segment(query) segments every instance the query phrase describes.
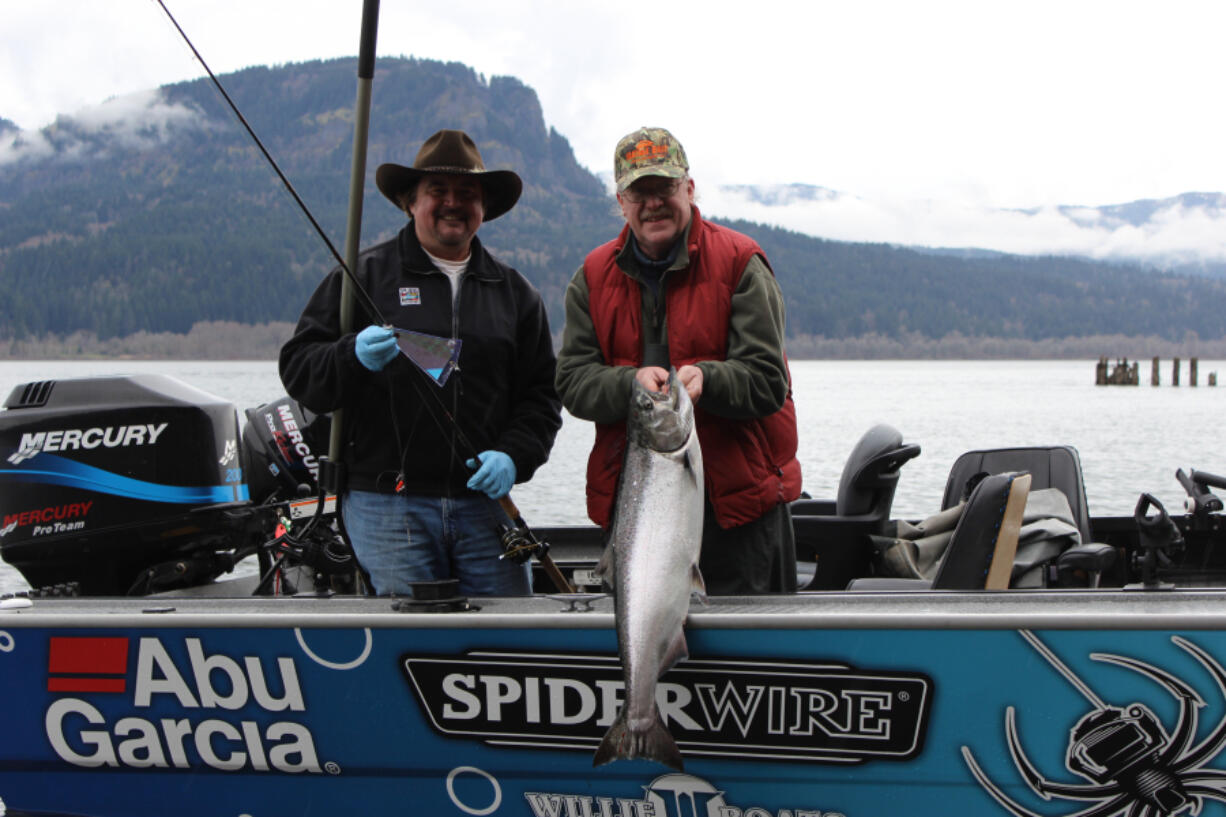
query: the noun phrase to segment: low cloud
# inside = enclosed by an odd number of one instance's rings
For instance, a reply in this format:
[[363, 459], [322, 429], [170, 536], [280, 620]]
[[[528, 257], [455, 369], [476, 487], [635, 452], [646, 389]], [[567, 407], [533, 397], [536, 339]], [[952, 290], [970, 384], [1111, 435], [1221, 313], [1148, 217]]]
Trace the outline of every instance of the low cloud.
[[0, 133], [0, 166], [23, 159], [36, 159], [46, 157], [54, 153], [54, 149], [40, 132], [31, 132], [19, 130], [11, 130]]
[[1048, 207], [1026, 210], [984, 208], [934, 200], [873, 200], [809, 185], [780, 185], [776, 186], [725, 186], [700, 190], [700, 204], [707, 215], [745, 219], [834, 240], [881, 243], [940, 248], [974, 248], [1029, 255], [1050, 254], [1086, 256], [1103, 260], [1141, 260], [1166, 266], [1226, 261], [1226, 196], [1194, 196], [1194, 205], [1179, 197], [1151, 204], [1144, 218], [1127, 219], [1119, 212], [1126, 208]]
[[52, 156], [75, 158], [105, 155], [116, 148], [126, 150], [144, 150], [166, 142], [176, 132], [206, 126], [203, 113], [184, 105], [167, 102], [160, 90], [155, 89], [112, 98], [99, 105], [87, 107], [73, 114], [58, 117], [54, 123], [37, 131], [11, 130], [0, 133], [0, 165], [22, 160], [35, 160]]

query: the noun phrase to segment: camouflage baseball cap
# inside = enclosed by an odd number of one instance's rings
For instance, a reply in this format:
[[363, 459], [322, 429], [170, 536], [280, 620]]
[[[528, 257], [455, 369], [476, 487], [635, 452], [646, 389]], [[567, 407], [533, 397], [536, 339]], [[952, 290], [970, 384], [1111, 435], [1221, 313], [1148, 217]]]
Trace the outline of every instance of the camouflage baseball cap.
[[620, 193], [637, 180], [646, 176], [660, 176], [670, 178], [682, 178], [688, 174], [689, 166], [685, 153], [679, 141], [667, 129], [643, 127], [622, 138], [615, 149], [614, 168], [617, 192]]

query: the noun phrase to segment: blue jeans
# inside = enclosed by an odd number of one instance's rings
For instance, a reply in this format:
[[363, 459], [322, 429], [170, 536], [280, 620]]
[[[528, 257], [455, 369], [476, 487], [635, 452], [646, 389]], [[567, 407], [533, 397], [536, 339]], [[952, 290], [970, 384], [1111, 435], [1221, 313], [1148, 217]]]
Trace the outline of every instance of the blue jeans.
[[360, 564], [367, 571], [376, 594], [412, 596], [410, 582], [458, 578], [462, 596], [514, 596], [531, 594], [530, 566], [498, 558], [503, 552], [498, 525], [510, 525], [510, 521], [496, 501], [481, 495], [446, 497], [380, 493], [352, 490], [344, 494], [342, 504], [343, 521]]

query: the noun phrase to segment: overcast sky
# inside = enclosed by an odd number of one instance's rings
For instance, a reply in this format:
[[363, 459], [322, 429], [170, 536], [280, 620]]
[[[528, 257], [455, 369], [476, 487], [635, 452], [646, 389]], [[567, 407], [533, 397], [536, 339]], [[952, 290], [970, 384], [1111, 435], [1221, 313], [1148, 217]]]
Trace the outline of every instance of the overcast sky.
[[[513, 74], [538, 92], [547, 122], [569, 139], [582, 165], [606, 173], [617, 138], [643, 124], [669, 127], [685, 145], [700, 192], [702, 184], [808, 183], [871, 198], [933, 199], [971, 206], [1030, 207], [1054, 204], [1100, 205], [1200, 191], [1226, 192], [1224, 46], [1226, 3], [1221, 0], [931, 0], [776, 0], [630, 3], [578, 0], [471, 0], [437, 3], [384, 0], [379, 27], [379, 53], [461, 61], [486, 75]], [[154, 0], [0, 0], [0, 115], [30, 130], [115, 96], [204, 74]], [[358, 0], [165, 0], [215, 72], [357, 53], [362, 3]]]

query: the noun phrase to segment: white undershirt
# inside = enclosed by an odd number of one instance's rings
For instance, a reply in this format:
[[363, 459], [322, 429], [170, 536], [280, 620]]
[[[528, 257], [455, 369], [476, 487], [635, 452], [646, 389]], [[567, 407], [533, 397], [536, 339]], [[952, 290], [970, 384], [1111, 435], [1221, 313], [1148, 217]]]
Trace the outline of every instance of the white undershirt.
[[453, 299], [453, 305], [458, 294], [460, 278], [466, 270], [471, 258], [471, 254], [460, 261], [453, 261], [439, 258], [426, 251], [425, 252], [434, 265], [450, 279]]

